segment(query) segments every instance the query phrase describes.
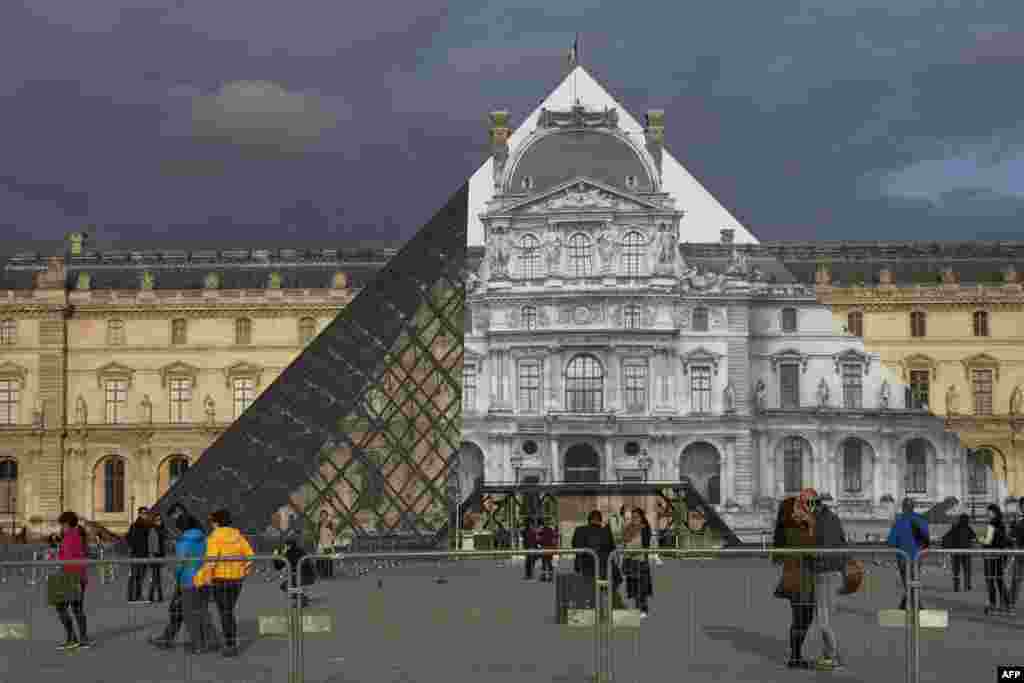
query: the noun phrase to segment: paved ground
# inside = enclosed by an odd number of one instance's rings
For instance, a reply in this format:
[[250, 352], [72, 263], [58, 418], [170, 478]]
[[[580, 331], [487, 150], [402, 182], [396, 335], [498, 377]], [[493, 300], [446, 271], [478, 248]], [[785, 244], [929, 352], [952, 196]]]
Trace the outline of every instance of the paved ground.
[[[361, 578], [339, 578], [314, 586], [314, 606], [335, 611], [338, 628], [334, 634], [308, 637], [305, 644], [305, 680], [310, 683], [473, 682], [537, 681], [563, 683], [583, 682], [594, 670], [592, 631], [555, 625], [552, 584], [522, 581], [522, 565], [499, 568], [494, 561], [469, 561], [444, 568], [448, 584], [435, 584], [436, 567], [426, 566], [382, 569]], [[836, 620], [848, 664], [847, 672], [828, 674], [784, 670], [789, 604], [771, 597], [778, 572], [761, 560], [671, 561], [656, 570], [652, 612], [639, 631], [618, 631], [614, 648], [616, 680], [627, 683], [675, 678], [691, 681], [786, 681], [818, 677], [867, 683], [904, 681], [905, 631], [877, 627], [877, 610], [896, 606], [899, 596], [895, 568], [871, 566], [865, 592], [845, 599]], [[108, 683], [192, 681], [287, 682], [287, 641], [257, 636], [257, 615], [283, 606], [282, 595], [268, 573], [249, 580], [239, 606], [243, 651], [237, 660], [224, 660], [216, 655], [186, 658], [183, 651], [157, 652], [144, 642], [166, 622], [166, 605], [127, 606], [123, 578], [111, 586], [93, 583], [87, 596], [87, 610], [97, 649], [66, 654], [54, 651], [62, 633], [52, 609], [45, 606], [44, 585], [26, 586], [22, 576], [0, 583], [0, 623], [27, 621], [33, 626], [29, 641], [0, 640], [0, 681]], [[925, 576], [927, 606], [951, 610], [950, 629], [923, 638], [921, 681], [989, 681], [997, 664], [1017, 663], [1022, 623], [983, 617], [983, 582], [976, 580], [974, 594], [952, 594], [948, 575], [935, 568]], [[816, 633], [808, 640], [808, 654], [818, 654], [821, 641]]]

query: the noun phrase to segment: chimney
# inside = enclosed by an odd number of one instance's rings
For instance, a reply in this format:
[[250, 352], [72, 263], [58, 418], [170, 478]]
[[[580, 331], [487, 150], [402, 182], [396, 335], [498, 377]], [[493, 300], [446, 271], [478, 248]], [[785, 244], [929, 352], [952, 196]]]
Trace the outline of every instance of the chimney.
[[508, 111], [492, 111], [489, 116], [491, 126], [489, 130], [491, 150], [494, 162], [493, 168], [495, 188], [500, 186], [509, 150], [508, 141], [512, 131], [508, 128]]
[[52, 257], [47, 260], [47, 267], [45, 271], [35, 273], [34, 282], [34, 288], [42, 290], [65, 289], [65, 269], [63, 257]]
[[725, 229], [721, 229], [720, 233], [721, 239], [721, 243], [726, 245], [730, 245], [734, 243], [735, 230], [727, 228]]
[[885, 285], [893, 285], [895, 280], [893, 271], [887, 267], [885, 267], [880, 271], [879, 276], [879, 280], [880, 284]]
[[71, 256], [81, 256], [89, 236], [89, 233], [85, 232], [74, 232], [68, 234], [66, 238], [68, 245], [68, 254]]
[[660, 181], [662, 171], [662, 156], [665, 129], [664, 124], [665, 119], [663, 110], [649, 110], [646, 115], [646, 124], [644, 132], [646, 146], [654, 161]]

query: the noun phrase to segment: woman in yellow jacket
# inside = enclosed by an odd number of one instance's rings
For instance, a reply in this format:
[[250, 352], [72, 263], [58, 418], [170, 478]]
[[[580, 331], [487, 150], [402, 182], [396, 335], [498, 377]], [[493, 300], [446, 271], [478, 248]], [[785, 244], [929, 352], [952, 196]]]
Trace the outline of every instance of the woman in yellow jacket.
[[221, 618], [224, 642], [223, 657], [233, 657], [238, 655], [237, 620], [234, 611], [239, 598], [244, 578], [251, 572], [252, 563], [248, 561], [217, 560], [222, 557], [250, 557], [254, 554], [250, 544], [238, 529], [231, 527], [232, 520], [229, 511], [223, 509], [213, 512], [208, 518], [213, 530], [207, 538], [205, 561], [194, 577], [193, 584], [198, 588], [205, 588], [210, 591]]

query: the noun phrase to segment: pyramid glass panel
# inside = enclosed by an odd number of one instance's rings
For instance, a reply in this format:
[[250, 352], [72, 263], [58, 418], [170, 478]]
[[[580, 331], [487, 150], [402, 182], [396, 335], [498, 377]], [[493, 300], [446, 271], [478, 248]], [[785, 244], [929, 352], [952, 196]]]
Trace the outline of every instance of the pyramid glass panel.
[[454, 507], [447, 482], [458, 477], [451, 470], [460, 442], [467, 189], [465, 185], [380, 273], [219, 438], [155, 506], [166, 513], [176, 503], [201, 516], [221, 507], [230, 509], [239, 528], [256, 535], [271, 532], [303, 533], [308, 548], [316, 546], [316, 531], [323, 512], [341, 542], [382, 537], [426, 547], [444, 539]]

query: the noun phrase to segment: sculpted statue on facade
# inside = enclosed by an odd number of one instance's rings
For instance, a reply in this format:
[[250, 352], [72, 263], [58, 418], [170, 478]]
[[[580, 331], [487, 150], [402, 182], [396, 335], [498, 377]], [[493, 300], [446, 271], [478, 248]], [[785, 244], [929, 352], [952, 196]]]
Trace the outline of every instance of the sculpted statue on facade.
[[467, 294], [472, 294], [479, 290], [482, 285], [482, 280], [476, 271], [471, 270], [467, 272], [465, 281]]
[[86, 403], [83, 397], [80, 394], [76, 400], [75, 413], [76, 424], [83, 425], [87, 424], [88, 412]]
[[556, 233], [552, 232], [547, 235], [545, 242], [545, 254], [548, 272], [550, 274], [556, 274], [559, 270], [561, 255], [561, 249], [562, 245], [560, 236]]
[[675, 263], [678, 244], [674, 231], [666, 225], [662, 225], [659, 230], [659, 241], [658, 264], [670, 265]]
[[817, 388], [817, 402], [819, 408], [824, 408], [828, 406], [830, 393], [828, 384], [825, 378], [821, 378]]
[[208, 394], [204, 400], [204, 407], [207, 423], [207, 424], [212, 425], [216, 422], [216, 417], [215, 404], [213, 398]]
[[282, 285], [282, 275], [278, 272], [273, 272], [269, 275], [268, 284], [268, 289], [280, 289]]
[[1019, 384], [1013, 391], [1010, 398], [1010, 414], [1014, 416], [1020, 416], [1024, 407], [1024, 391]]
[[759, 379], [755, 388], [755, 405], [758, 412], [763, 412], [766, 406], [767, 390], [765, 382]]
[[145, 271], [142, 276], [141, 288], [144, 290], [152, 290], [154, 286], [155, 279], [153, 273], [149, 271]]
[[153, 406], [148, 394], [143, 396], [139, 406], [140, 412], [140, 419], [142, 422], [147, 424], [152, 423], [153, 413]]
[[879, 401], [880, 408], [884, 410], [889, 408], [890, 396], [890, 387], [887, 380], [883, 380], [880, 390]]
[[510, 256], [505, 237], [502, 235], [496, 235], [492, 241], [491, 249], [490, 274], [492, 278], [503, 278], [508, 276], [508, 267]]
[[614, 259], [617, 245], [616, 245], [614, 233], [606, 229], [598, 238], [598, 249], [600, 256], [603, 270], [610, 272], [614, 266]]
[[733, 412], [735, 409], [735, 390], [732, 381], [729, 381], [725, 387], [723, 396], [724, 402], [724, 408], [726, 412]]
[[947, 390], [946, 395], [946, 415], [955, 415], [959, 414], [959, 395], [955, 385], [950, 385]]
[[731, 255], [729, 265], [726, 272], [728, 275], [739, 276], [746, 276], [749, 272], [749, 265], [747, 255], [734, 248]]

